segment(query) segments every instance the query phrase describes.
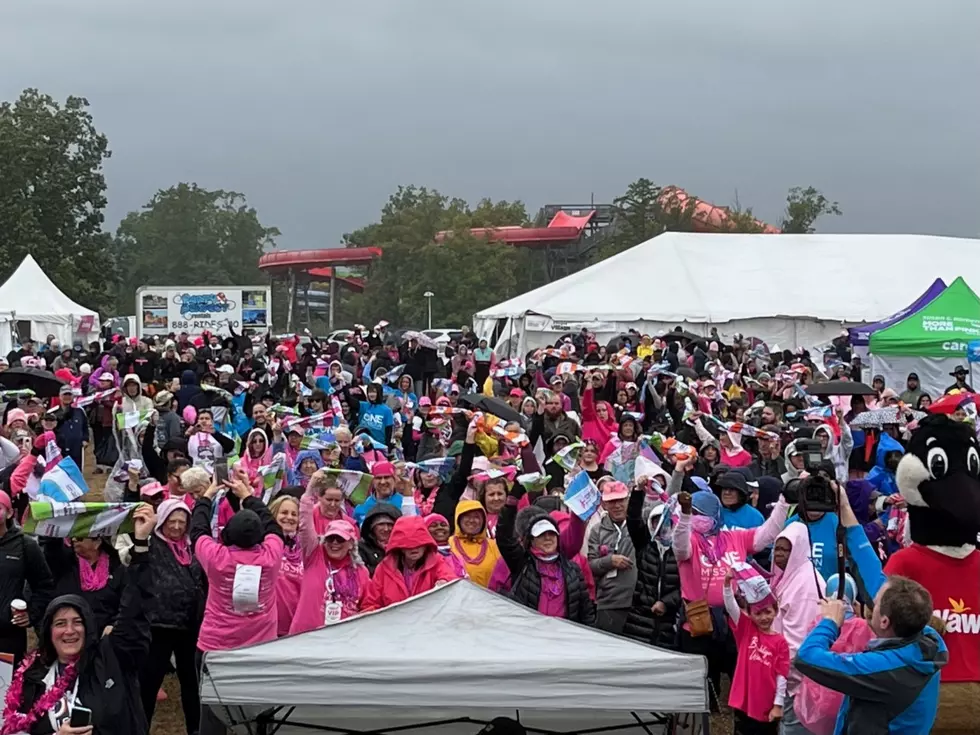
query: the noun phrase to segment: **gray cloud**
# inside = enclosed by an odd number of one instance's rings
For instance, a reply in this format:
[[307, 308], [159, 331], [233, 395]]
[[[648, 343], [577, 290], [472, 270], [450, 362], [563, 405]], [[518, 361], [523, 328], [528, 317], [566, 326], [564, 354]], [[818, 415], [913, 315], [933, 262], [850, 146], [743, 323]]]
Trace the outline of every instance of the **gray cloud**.
[[597, 4], [573, 0], [471, 2], [380, 0], [368, 3], [175, 0], [167, 4], [118, 0], [36, 0], [5, 4], [0, 13], [0, 97], [10, 99], [30, 85], [61, 98], [71, 93], [89, 97], [98, 126], [110, 137], [108, 226], [164, 188], [181, 180], [245, 192], [265, 223], [281, 227], [284, 247], [329, 247], [342, 233], [374, 220], [387, 195], [399, 184], [420, 183], [473, 200], [484, 196], [524, 200], [532, 212], [544, 203], [611, 199], [639, 176], [678, 185], [722, 205], [738, 199], [765, 219], [778, 220], [788, 186], [813, 184], [840, 202], [846, 216], [824, 222], [825, 230], [979, 235], [980, 188], [980, 48], [975, 40], [980, 8], [973, 0], [827, 2], [811, 5], [762, 0], [746, 3], [712, 0], [694, 5], [633, 0]]

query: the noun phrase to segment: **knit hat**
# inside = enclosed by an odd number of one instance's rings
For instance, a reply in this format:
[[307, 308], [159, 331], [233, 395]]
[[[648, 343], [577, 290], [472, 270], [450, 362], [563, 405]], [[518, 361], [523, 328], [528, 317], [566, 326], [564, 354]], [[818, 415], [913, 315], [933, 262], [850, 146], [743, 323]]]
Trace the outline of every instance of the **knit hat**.
[[394, 477], [396, 473], [394, 465], [390, 462], [382, 461], [374, 464], [371, 468], [371, 473], [373, 477]]
[[11, 426], [16, 421], [22, 421], [26, 424], [28, 421], [27, 415], [25, 411], [18, 408], [14, 408], [7, 413], [6, 426]]

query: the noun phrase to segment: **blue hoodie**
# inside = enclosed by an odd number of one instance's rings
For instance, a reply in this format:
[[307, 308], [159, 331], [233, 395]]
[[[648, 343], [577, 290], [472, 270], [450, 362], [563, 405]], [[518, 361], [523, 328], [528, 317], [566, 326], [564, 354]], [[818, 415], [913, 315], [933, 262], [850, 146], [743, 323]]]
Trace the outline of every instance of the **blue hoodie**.
[[311, 459], [316, 463], [317, 469], [321, 469], [324, 463], [319, 451], [310, 449], [298, 451], [297, 456], [292, 468], [287, 473], [287, 478], [289, 486], [301, 486], [305, 488], [310, 478], [301, 475], [300, 468], [304, 460]]
[[904, 455], [904, 449], [901, 444], [890, 436], [884, 433], [880, 436], [876, 454], [876, 463], [865, 479], [884, 495], [891, 495], [899, 492], [895, 477], [895, 473], [885, 468], [885, 455], [890, 452], [898, 452]]

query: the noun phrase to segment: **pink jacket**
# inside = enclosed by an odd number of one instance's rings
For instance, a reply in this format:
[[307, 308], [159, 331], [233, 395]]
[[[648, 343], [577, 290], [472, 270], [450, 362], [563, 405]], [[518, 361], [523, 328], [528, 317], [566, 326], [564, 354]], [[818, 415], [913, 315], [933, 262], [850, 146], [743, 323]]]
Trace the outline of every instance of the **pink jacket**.
[[275, 586], [278, 614], [278, 621], [277, 630], [280, 637], [288, 634], [298, 605], [304, 573], [304, 566], [302, 557], [297, 559], [295, 554], [289, 554], [287, 549], [282, 557], [279, 576]]
[[[278, 631], [278, 617], [276, 590], [284, 548], [283, 539], [270, 533], [257, 547], [249, 549], [227, 547], [209, 536], [202, 536], [196, 542], [195, 555], [207, 576], [209, 587], [205, 610], [197, 645], [200, 651], [229, 650], [276, 639]], [[235, 613], [232, 602], [233, 584], [239, 565], [255, 565], [261, 568], [258, 602], [260, 610], [250, 613]]]
[[[615, 417], [614, 409], [605, 401], [595, 402], [593, 387], [589, 387], [583, 392], [581, 401], [582, 415], [582, 439], [586, 441], [591, 440], [595, 442], [600, 451], [604, 449], [611, 438], [617, 435], [619, 425]], [[600, 419], [596, 410], [599, 405], [605, 405], [607, 413], [607, 418], [605, 422]]]

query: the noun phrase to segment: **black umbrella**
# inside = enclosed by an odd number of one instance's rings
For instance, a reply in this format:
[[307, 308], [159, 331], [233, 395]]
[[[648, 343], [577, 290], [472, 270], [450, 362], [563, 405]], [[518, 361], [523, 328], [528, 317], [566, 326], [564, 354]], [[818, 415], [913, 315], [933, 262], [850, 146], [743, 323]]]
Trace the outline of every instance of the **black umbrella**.
[[0, 372], [0, 387], [10, 390], [30, 389], [40, 398], [57, 397], [62, 386], [66, 383], [49, 371], [35, 368], [25, 368], [19, 367]]
[[869, 386], [863, 383], [855, 381], [834, 380], [806, 386], [806, 392], [810, 395], [816, 396], [871, 395], [876, 395], [876, 391]]
[[606, 346], [607, 352], [617, 352], [625, 347], [625, 342], [628, 340], [634, 350], [640, 343], [640, 338], [639, 336], [626, 333], [622, 333], [608, 341]]
[[520, 414], [505, 401], [499, 398], [487, 396], [479, 394], [460, 395], [459, 403], [467, 405], [477, 410], [492, 414], [507, 422], [516, 421], [520, 421]]

